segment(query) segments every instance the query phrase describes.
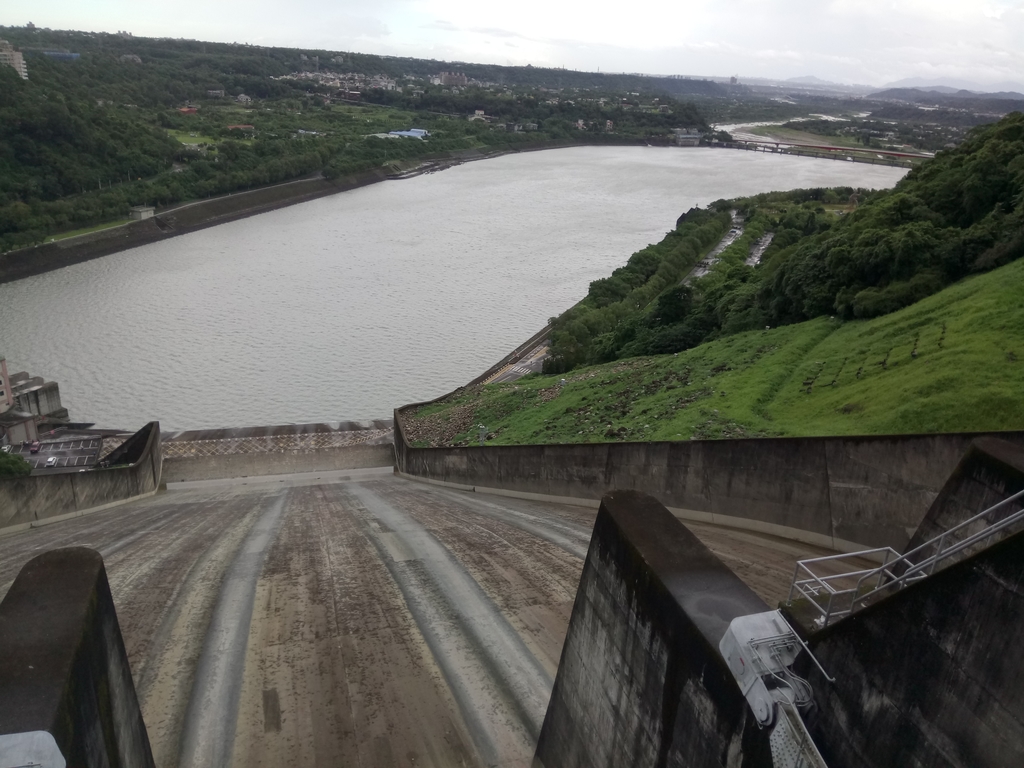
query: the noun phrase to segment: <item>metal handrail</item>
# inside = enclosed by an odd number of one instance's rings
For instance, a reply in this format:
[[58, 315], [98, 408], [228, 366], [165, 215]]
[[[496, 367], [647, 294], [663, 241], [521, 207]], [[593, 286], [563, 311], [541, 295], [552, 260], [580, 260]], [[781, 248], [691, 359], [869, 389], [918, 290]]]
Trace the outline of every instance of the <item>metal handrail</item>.
[[[867, 604], [870, 599], [884, 591], [897, 591], [912, 583], [932, 575], [940, 563], [986, 540], [1024, 518], [1024, 508], [946, 547], [946, 541], [958, 532], [973, 525], [1002, 507], [1024, 497], [1023, 489], [902, 555], [889, 547], [876, 548], [853, 553], [828, 556], [798, 561], [787, 602], [791, 603], [796, 593], [807, 599], [821, 615], [817, 622], [826, 627], [832, 619], [848, 615]], [[883, 563], [876, 568], [855, 570], [838, 574], [818, 575], [809, 566], [818, 563], [871, 556], [883, 553]], [[857, 580], [853, 587], [839, 588], [833, 582]], [[936, 550], [922, 561], [915, 559], [932, 547]], [[827, 594], [828, 598], [824, 605], [817, 599]], [[801, 579], [801, 570], [809, 577]], [[869, 586], [874, 578], [874, 586]]]

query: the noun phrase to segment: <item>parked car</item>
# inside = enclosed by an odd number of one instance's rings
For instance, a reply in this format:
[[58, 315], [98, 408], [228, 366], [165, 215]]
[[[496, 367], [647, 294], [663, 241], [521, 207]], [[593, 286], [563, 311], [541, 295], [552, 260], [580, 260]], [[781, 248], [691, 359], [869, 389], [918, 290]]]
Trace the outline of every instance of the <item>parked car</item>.
[[50, 456], [46, 461], [45, 466], [48, 467], [54, 467], [57, 465], [58, 457], [54, 456]]
[[40, 443], [37, 439], [29, 444], [30, 453], [35, 454], [39, 452], [40, 448]]

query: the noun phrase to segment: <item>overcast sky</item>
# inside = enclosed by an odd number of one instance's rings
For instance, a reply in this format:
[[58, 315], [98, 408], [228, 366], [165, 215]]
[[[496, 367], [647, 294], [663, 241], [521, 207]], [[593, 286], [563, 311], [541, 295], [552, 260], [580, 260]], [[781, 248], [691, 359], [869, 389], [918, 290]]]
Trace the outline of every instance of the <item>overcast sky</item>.
[[102, 31], [128, 30], [136, 35], [184, 37], [204, 40], [344, 50], [465, 61], [648, 73], [783, 78], [810, 75], [838, 82], [878, 85], [906, 78], [970, 80], [985, 85], [1024, 81], [1024, 0], [685, 0], [639, 3], [567, 2], [563, 0], [292, 0], [177, 0], [157, 3], [132, 0], [7, 0], [0, 12], [0, 23]]

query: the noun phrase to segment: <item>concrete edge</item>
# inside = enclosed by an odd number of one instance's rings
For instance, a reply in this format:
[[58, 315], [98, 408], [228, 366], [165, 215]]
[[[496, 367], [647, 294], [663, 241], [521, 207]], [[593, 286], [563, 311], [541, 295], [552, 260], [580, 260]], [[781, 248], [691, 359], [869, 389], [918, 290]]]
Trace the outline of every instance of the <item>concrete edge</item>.
[[719, 526], [732, 528], [776, 536], [829, 549], [835, 549], [833, 536], [813, 532], [793, 527], [756, 520], [720, 514], [712, 514], [712, 523]]
[[394, 467], [394, 474], [405, 479], [417, 482], [434, 485], [469, 491], [476, 491], [475, 487], [428, 478], [421, 477], [402, 472]]
[[249, 475], [221, 478], [212, 478], [193, 480], [171, 481], [165, 483], [165, 490], [174, 491], [191, 488], [242, 485], [265, 483], [277, 483], [282, 482], [286, 479], [294, 479], [298, 482], [310, 481], [332, 473], [347, 474], [364, 472], [371, 476], [375, 474], [384, 474], [388, 470], [392, 470], [392, 465], [379, 465], [379, 466], [338, 469], [312, 470], [305, 472], [294, 472], [254, 475]]
[[131, 502], [151, 497], [160, 492], [160, 487], [148, 492], [117, 500], [101, 505], [81, 510], [77, 510], [59, 515], [29, 522], [16, 524], [0, 528], [0, 537], [11, 535], [28, 530], [41, 527], [113, 508]]
[[578, 497], [570, 497], [554, 495], [475, 486], [474, 491], [484, 494], [517, 498], [536, 501], [544, 501], [596, 509], [600, 507], [601, 499], [589, 499]]
[[[681, 508], [666, 507], [678, 519], [777, 536], [781, 538], [813, 545], [843, 553], [853, 553], [872, 549], [866, 545], [796, 528], [737, 517]], [[395, 469], [394, 474], [412, 481], [485, 494], [599, 509], [600, 499], [589, 499], [467, 485], [416, 476]]]

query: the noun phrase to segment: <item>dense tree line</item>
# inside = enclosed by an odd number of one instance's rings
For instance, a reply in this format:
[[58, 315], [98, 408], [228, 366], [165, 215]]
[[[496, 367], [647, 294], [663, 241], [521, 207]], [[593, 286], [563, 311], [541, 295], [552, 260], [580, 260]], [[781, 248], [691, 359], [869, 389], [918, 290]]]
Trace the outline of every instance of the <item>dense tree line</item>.
[[[992, 269], [1024, 255], [1024, 114], [1012, 113], [998, 123], [973, 129], [962, 145], [916, 167], [890, 191], [855, 193], [848, 189], [772, 193], [714, 204], [703, 216], [722, 216], [729, 208], [739, 210], [748, 221], [744, 236], [723, 252], [721, 259], [709, 273], [686, 287], [675, 282], [654, 294], [646, 292], [639, 301], [608, 288], [609, 278], [593, 282], [587, 298], [554, 321], [551, 371], [636, 355], [680, 351], [724, 335], [830, 315], [844, 319], [867, 318], [889, 313], [919, 300], [972, 273]], [[767, 231], [775, 237], [755, 267], [746, 264], [752, 245]], [[671, 248], [694, 220], [692, 212], [654, 249], [657, 254]], [[836, 216], [835, 205], [853, 201], [857, 207], [846, 215]]]
[[552, 354], [545, 364], [545, 372], [560, 372], [584, 364], [616, 359], [620, 348], [630, 340], [630, 333], [652, 302], [662, 293], [673, 290], [687, 273], [695, 266], [704, 252], [721, 238], [730, 225], [731, 218], [727, 211], [693, 209], [681, 218], [677, 227], [660, 242], [633, 254], [625, 265], [614, 271], [610, 277], [591, 282], [587, 298], [553, 321]]
[[[604, 131], [606, 120], [612, 120], [616, 134], [641, 137], [670, 134], [673, 128], [684, 127], [711, 130], [701, 109], [694, 102], [680, 102], [666, 96], [660, 100], [671, 111], [665, 112], [641, 108], [641, 99], [633, 99], [631, 103], [623, 104], [621, 95], [610, 92], [592, 92], [583, 97], [559, 99], [556, 104], [548, 103], [547, 94], [536, 92], [515, 98], [483, 88], [469, 88], [457, 94], [443, 92], [448, 89], [434, 88], [416, 96], [398, 91], [372, 91], [366, 94], [369, 101], [408, 110], [418, 110], [463, 116], [473, 114], [477, 109], [498, 120], [514, 123], [536, 123], [542, 130], [556, 138], [571, 135], [578, 137], [577, 121], [582, 120], [589, 131]], [[605, 104], [600, 103], [601, 96], [607, 100]]]

